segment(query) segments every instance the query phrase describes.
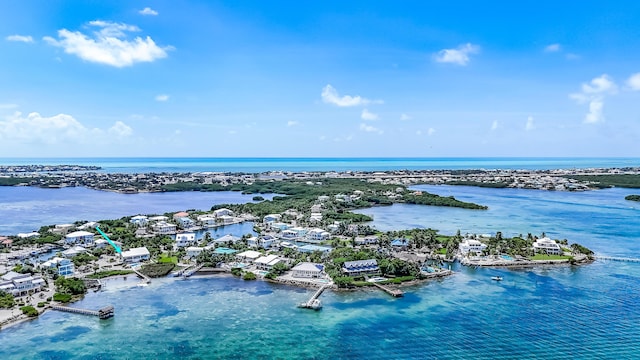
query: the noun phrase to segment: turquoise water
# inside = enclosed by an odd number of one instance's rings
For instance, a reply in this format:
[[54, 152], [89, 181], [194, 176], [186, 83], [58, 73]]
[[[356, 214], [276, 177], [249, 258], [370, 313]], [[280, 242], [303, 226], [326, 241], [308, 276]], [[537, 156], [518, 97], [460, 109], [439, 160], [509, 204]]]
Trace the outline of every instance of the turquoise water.
[[[148, 287], [137, 287], [135, 278], [110, 280], [103, 292], [91, 293], [74, 307], [98, 308], [109, 303], [116, 306], [116, 318], [105, 321], [78, 315], [50, 312], [35, 320], [0, 331], [0, 359], [11, 359], [309, 359], [640, 359], [640, 264], [609, 261], [597, 261], [591, 265], [579, 267], [540, 267], [523, 270], [455, 268], [455, 276], [407, 288], [405, 297], [396, 299], [378, 291], [341, 293], [325, 292], [321, 298], [325, 307], [318, 312], [295, 308], [297, 304], [307, 299], [313, 291], [257, 281], [245, 281], [226, 276], [194, 277], [183, 281], [171, 279], [154, 280]], [[640, 258], [640, 204], [623, 200], [634, 190], [612, 189], [580, 193], [442, 186], [418, 186], [422, 190], [488, 205], [488, 211], [403, 205], [360, 210], [375, 217], [373, 225], [383, 230], [417, 227], [432, 227], [451, 234], [459, 229], [464, 233], [494, 233], [501, 230], [506, 235], [546, 232], [550, 236], [584, 244], [601, 254]], [[87, 192], [68, 192], [66, 198], [68, 204], [82, 204]], [[148, 199], [137, 195], [131, 197], [139, 207], [144, 207]], [[31, 200], [46, 203], [47, 193], [39, 193]], [[10, 194], [3, 198], [2, 204], [13, 204]], [[193, 203], [205, 194], [191, 193]], [[491, 276], [503, 276], [502, 282], [491, 281]], [[180, 203], [180, 209], [198, 207]]]
[[262, 172], [275, 170], [286, 171], [374, 171], [406, 169], [524, 169], [585, 168], [600, 167], [631, 167], [640, 166], [640, 159], [635, 158], [483, 158], [465, 157], [467, 158], [6, 158], [0, 159], [1, 165], [18, 165], [41, 164], [45, 165], [68, 164], [101, 166], [107, 172], [139, 173], [144, 172], [203, 172], [210, 171], [233, 172]]

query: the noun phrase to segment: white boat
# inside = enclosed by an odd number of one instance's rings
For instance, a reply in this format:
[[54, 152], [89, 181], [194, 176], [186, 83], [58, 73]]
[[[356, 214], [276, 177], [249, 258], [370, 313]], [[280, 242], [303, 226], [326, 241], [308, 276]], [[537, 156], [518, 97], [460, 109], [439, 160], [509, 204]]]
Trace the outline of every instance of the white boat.
[[500, 276], [494, 276], [490, 278], [492, 279], [490, 280], [501, 281], [504, 279]]

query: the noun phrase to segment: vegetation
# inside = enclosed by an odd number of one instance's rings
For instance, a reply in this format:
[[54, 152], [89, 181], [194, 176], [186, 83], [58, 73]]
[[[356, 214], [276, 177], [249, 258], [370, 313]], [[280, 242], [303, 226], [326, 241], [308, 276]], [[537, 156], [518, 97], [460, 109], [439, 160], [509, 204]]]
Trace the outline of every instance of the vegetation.
[[406, 195], [404, 198], [404, 202], [410, 204], [414, 204], [435, 206], [456, 207], [468, 209], [483, 210], [489, 209], [487, 206], [480, 205], [473, 203], [464, 202], [456, 199], [452, 196], [444, 197], [437, 195], [424, 192], [420, 195]]
[[28, 305], [30, 306], [24, 306], [19, 309], [23, 312], [23, 313], [29, 317], [37, 317], [39, 314], [37, 310], [32, 306]]
[[44, 306], [48, 303], [44, 302], [38, 302], [37, 307], [40, 308], [46, 307]]
[[37, 178], [25, 177], [0, 177], [0, 186], [13, 186], [21, 184], [28, 184], [35, 180]]
[[87, 253], [82, 253], [75, 256], [71, 259], [75, 266], [78, 267], [85, 265], [94, 261], [98, 259], [98, 258], [94, 256]]
[[0, 308], [12, 308], [15, 304], [14, 296], [8, 292], [0, 291]]
[[559, 255], [558, 255], [536, 254], [535, 255], [530, 257], [531, 260], [569, 260], [573, 258], [571, 256]]
[[625, 200], [636, 201], [640, 201], [640, 195], [629, 195], [625, 197]]
[[252, 272], [245, 272], [243, 276], [243, 280], [255, 280], [257, 279], [256, 275]]
[[251, 199], [254, 201], [263, 201], [265, 200], [264, 197], [258, 195], [256, 196], [255, 196]]
[[72, 297], [72, 295], [63, 293], [55, 293], [53, 297], [53, 300], [58, 302], [67, 303], [71, 301]]
[[241, 268], [232, 268], [231, 271], [232, 275], [237, 276], [242, 276], [242, 274], [243, 272]]
[[175, 264], [171, 263], [157, 263], [155, 264], [146, 264], [141, 267], [140, 272], [149, 277], [154, 278], [166, 276], [168, 274], [175, 268]]
[[598, 188], [618, 187], [627, 188], [640, 188], [640, 174], [603, 174], [599, 175], [578, 175], [566, 176], [569, 178], [582, 181], [594, 182], [590, 186]]
[[55, 280], [55, 285], [58, 292], [60, 293], [72, 295], [81, 295], [85, 293], [87, 289], [84, 283], [81, 279], [75, 278], [68, 278], [60, 277]]
[[158, 263], [168, 263], [177, 264], [178, 262], [178, 258], [175, 256], [170, 256], [164, 253], [162, 254], [161, 254], [158, 260]]
[[132, 270], [109, 270], [107, 271], [103, 271], [92, 274], [88, 276], [87, 277], [87, 278], [96, 279], [100, 279], [109, 277], [113, 276], [128, 275], [134, 273]]

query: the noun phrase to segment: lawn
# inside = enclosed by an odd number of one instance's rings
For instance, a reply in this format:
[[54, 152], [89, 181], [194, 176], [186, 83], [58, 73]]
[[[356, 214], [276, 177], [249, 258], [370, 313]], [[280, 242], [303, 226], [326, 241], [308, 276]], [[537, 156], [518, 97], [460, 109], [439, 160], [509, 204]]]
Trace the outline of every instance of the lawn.
[[536, 254], [536, 255], [530, 258], [533, 260], [565, 260], [573, 258], [571, 256], [559, 255]]

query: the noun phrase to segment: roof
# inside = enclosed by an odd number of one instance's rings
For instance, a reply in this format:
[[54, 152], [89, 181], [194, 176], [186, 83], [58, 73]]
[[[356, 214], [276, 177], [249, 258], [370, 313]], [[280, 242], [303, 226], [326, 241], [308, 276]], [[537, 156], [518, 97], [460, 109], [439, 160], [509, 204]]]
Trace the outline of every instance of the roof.
[[236, 256], [247, 258], [251, 258], [256, 259], [263, 255], [260, 252], [256, 251], [249, 250], [238, 254]]
[[176, 240], [180, 239], [185, 240], [195, 240], [196, 234], [194, 233], [182, 233], [176, 235]]
[[297, 248], [301, 252], [312, 252], [316, 251], [325, 252], [330, 252], [333, 248], [325, 246], [320, 246], [309, 244]]
[[147, 248], [145, 247], [141, 247], [137, 248], [133, 248], [129, 250], [125, 251], [122, 252], [122, 256], [125, 257], [131, 257], [146, 256], [144, 255], [149, 256], [150, 254]]
[[292, 271], [303, 271], [320, 272], [324, 269], [323, 265], [308, 262], [304, 262], [297, 265], [293, 268], [292, 267]]
[[224, 247], [218, 247], [220, 248], [215, 248], [214, 253], [219, 254], [233, 254], [239, 251], [237, 250], [236, 250]]
[[240, 240], [240, 238], [232, 235], [231, 234], [227, 234], [217, 239], [215, 239], [215, 242], [226, 242], [230, 241], [235, 242], [239, 240]]
[[13, 271], [10, 271], [2, 276], [2, 279], [5, 280], [10, 281], [17, 278], [25, 277], [29, 277], [29, 275], [23, 274], [18, 273]]
[[377, 267], [378, 265], [376, 259], [367, 259], [369, 260], [364, 260], [348, 261], [343, 264], [343, 267], [348, 269], [355, 268], [373, 267]]
[[90, 232], [84, 231], [76, 231], [66, 235], [66, 238], [80, 237], [87, 236], [93, 236], [94, 234]]
[[405, 239], [396, 239], [391, 242], [392, 247], [393, 246], [405, 246], [410, 244], [409, 240]]
[[255, 260], [254, 262], [260, 264], [269, 264], [275, 260], [278, 259], [278, 255], [275, 255], [271, 254], [273, 255], [263, 256]]

